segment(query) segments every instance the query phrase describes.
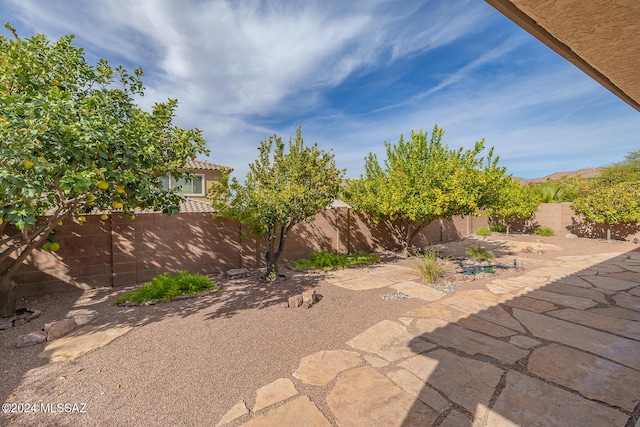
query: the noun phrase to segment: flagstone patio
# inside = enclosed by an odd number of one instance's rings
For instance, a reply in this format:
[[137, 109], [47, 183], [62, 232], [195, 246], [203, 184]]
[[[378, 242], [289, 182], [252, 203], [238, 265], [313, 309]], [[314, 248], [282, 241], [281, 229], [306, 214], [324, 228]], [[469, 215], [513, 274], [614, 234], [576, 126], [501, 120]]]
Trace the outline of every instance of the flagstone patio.
[[531, 426], [640, 426], [640, 251], [603, 253], [585, 256], [562, 256], [561, 248], [540, 244], [545, 251], [558, 251], [553, 259], [531, 260], [532, 266], [519, 276], [491, 280], [478, 288], [446, 294], [425, 286], [410, 267], [385, 264], [364, 270], [347, 270], [331, 273], [327, 280], [334, 285], [358, 291], [386, 286], [425, 301], [425, 305], [407, 312], [403, 318], [382, 321], [349, 340], [350, 351], [329, 349], [305, 357], [290, 378], [282, 378], [264, 386], [246, 399], [257, 403], [251, 412], [243, 401], [239, 402], [219, 421], [218, 426], [326, 426]]

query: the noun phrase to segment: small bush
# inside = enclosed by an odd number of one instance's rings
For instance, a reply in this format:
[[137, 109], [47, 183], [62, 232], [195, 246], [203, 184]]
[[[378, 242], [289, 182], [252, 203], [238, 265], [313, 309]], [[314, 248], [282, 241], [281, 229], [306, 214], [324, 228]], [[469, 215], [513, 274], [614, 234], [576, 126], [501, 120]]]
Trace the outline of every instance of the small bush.
[[206, 290], [218, 290], [218, 286], [211, 282], [208, 277], [200, 274], [190, 274], [184, 271], [180, 271], [175, 277], [170, 277], [167, 273], [154, 277], [150, 282], [144, 283], [140, 289], [131, 291], [121, 296], [114, 301], [113, 305], [129, 302], [139, 303], [147, 301], [157, 300], [168, 301], [177, 296], [198, 294]]
[[433, 282], [443, 275], [446, 270], [446, 266], [440, 261], [437, 253], [433, 251], [426, 251], [423, 255], [419, 255], [416, 262], [419, 270], [423, 279], [427, 280], [429, 282]]
[[480, 262], [487, 261], [494, 259], [495, 255], [490, 251], [478, 245], [467, 247], [466, 252], [470, 257], [474, 258], [476, 262]]
[[496, 232], [504, 233], [507, 231], [507, 227], [505, 225], [501, 224], [491, 224], [489, 228], [491, 230], [489, 231]]
[[491, 230], [486, 227], [480, 227], [476, 232], [477, 235], [482, 236], [490, 236], [491, 234]]
[[364, 253], [348, 254], [343, 254], [333, 251], [314, 251], [309, 257], [308, 259], [301, 259], [294, 262], [293, 265], [296, 268], [306, 270], [319, 270], [335, 268], [343, 268], [349, 266], [362, 265], [380, 262], [380, 255]]
[[554, 236], [555, 234], [553, 230], [551, 228], [547, 227], [537, 227], [532, 230], [532, 234], [538, 235], [541, 236]]

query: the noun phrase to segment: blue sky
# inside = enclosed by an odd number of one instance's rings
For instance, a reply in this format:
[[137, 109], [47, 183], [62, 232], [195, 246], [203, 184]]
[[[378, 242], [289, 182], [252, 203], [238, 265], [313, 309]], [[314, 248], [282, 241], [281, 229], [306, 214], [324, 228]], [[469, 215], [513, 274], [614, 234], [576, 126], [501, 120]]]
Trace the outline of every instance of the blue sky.
[[357, 177], [363, 170], [363, 159], [371, 150], [384, 159], [384, 141], [397, 142], [401, 134], [409, 135], [412, 129], [430, 130], [437, 124], [445, 129], [445, 141], [451, 148], [470, 147], [483, 137], [488, 147], [493, 146], [510, 173], [527, 179], [551, 173], [607, 165], [640, 148], [640, 114], [482, 1], [414, 1], [370, 0], [338, 1], [108, 0], [0, 0], [2, 20], [11, 23], [23, 38], [41, 32], [53, 39], [65, 34], [76, 34], [76, 44], [84, 48], [91, 63], [100, 57], [130, 70], [140, 65], [145, 72], [146, 95], [138, 103], [147, 110], [153, 103], [175, 97], [180, 100], [176, 123], [183, 127], [202, 129], [211, 153], [207, 160], [235, 168], [234, 175], [242, 180], [257, 152], [258, 143], [274, 133], [286, 139], [301, 125], [306, 143], [316, 142], [325, 150], [333, 149], [338, 167], [347, 169], [347, 177]]

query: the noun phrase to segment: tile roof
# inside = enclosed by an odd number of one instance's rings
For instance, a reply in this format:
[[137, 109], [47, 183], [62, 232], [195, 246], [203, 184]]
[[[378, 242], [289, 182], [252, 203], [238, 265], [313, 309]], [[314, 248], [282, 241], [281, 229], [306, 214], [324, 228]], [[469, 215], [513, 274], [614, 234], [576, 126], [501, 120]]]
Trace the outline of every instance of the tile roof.
[[187, 160], [185, 166], [190, 169], [209, 170], [222, 170], [227, 169], [231, 171], [234, 169], [226, 166], [200, 160]]

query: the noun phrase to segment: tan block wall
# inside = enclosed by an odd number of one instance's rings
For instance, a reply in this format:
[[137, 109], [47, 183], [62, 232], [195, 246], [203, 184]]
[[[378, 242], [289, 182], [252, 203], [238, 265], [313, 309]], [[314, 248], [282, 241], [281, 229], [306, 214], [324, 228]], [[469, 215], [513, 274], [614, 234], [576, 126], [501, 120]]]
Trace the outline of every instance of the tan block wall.
[[[606, 238], [607, 226], [589, 224], [585, 223], [582, 216], [575, 213], [571, 208], [571, 202], [566, 202], [562, 203], [545, 203], [540, 206], [533, 219], [532, 225], [552, 228], [557, 235], [563, 236], [568, 233], [574, 234], [580, 237], [597, 238]], [[612, 238], [619, 240], [632, 240], [635, 238], [640, 239], [640, 226], [636, 224], [624, 226], [616, 226], [612, 227]]]
[[[160, 214], [138, 214], [134, 221], [121, 214], [115, 214], [107, 221], [101, 221], [98, 215], [86, 215], [87, 222], [82, 224], [70, 219], [57, 228], [57, 240], [62, 248], [53, 254], [36, 248], [13, 278], [19, 285], [17, 289], [19, 297], [104, 286], [126, 286], [144, 282], [164, 272], [174, 273], [183, 270], [194, 273], [213, 273], [241, 267], [259, 267], [264, 265], [264, 243], [250, 234], [250, 229], [234, 220], [212, 219], [210, 213], [185, 213], [172, 216]], [[308, 255], [314, 250], [336, 250], [344, 253], [367, 252], [399, 248], [401, 243], [387, 222], [374, 223], [369, 217], [346, 208], [325, 210], [316, 217], [314, 222], [299, 224], [293, 228], [286, 241], [282, 261], [292, 261]], [[486, 223], [486, 219], [469, 217], [434, 223], [425, 229], [414, 239], [413, 244], [421, 246], [455, 239], [471, 233]]]

